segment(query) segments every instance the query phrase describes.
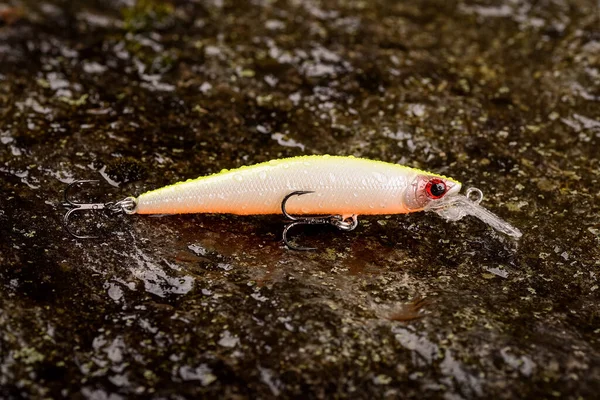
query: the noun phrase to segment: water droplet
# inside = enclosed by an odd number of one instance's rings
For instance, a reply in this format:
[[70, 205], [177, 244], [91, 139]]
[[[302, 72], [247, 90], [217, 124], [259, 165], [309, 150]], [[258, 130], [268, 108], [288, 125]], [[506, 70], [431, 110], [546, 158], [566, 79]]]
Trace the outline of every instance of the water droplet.
[[223, 169], [219, 172], [221, 173], [225, 173], [229, 171], [228, 169]]
[[268, 161], [268, 164], [272, 166], [274, 166], [278, 164], [279, 163], [275, 160], [272, 160]]
[[243, 179], [242, 175], [238, 174], [235, 174], [234, 177], [235, 180], [239, 182], [243, 181]]
[[311, 165], [310, 162], [306, 161], [305, 160], [303, 164], [306, 166], [310, 166]]
[[267, 173], [265, 171], [261, 171], [259, 174], [259, 178], [262, 180], [265, 180], [267, 177]]
[[284, 169], [287, 169], [291, 166], [287, 163], [284, 163], [283, 165]]

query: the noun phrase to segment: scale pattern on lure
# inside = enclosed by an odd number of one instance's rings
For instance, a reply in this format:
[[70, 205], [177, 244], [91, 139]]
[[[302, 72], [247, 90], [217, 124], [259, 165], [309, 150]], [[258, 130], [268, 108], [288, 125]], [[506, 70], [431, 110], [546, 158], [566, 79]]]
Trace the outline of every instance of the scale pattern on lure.
[[521, 232], [479, 205], [483, 195], [479, 189], [469, 189], [466, 196], [460, 195], [461, 183], [451, 178], [396, 164], [359, 158], [323, 155], [325, 156], [305, 156], [275, 160], [251, 166], [244, 167], [178, 183], [144, 193], [137, 198], [129, 197], [116, 203], [78, 204], [66, 200], [72, 208], [65, 216], [65, 223], [68, 227], [68, 218], [71, 213], [79, 210], [102, 209], [130, 214], [228, 213], [241, 215], [282, 213], [292, 221], [284, 231], [284, 240], [290, 248], [305, 249], [289, 245], [286, 235], [289, 228], [302, 224], [332, 224], [343, 230], [353, 230], [357, 224], [357, 215], [400, 214], [421, 211], [434, 211], [448, 220], [457, 220], [467, 215], [473, 215], [505, 234], [519, 238]]

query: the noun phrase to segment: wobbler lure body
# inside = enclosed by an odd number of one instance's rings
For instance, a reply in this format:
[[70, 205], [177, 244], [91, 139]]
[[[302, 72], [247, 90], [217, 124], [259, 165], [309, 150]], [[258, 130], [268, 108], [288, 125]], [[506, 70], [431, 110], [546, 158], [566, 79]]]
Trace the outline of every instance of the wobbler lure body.
[[331, 214], [350, 215], [399, 214], [422, 210], [426, 203], [425, 184], [433, 178], [445, 183], [449, 194], [459, 192], [461, 184], [455, 180], [400, 165], [352, 157], [320, 156], [305, 156], [270, 161], [178, 183], [145, 193], [137, 198], [136, 214], [225, 213], [244, 215], [281, 213], [281, 202], [286, 195], [296, 191], [313, 192], [289, 201], [286, 209], [292, 214], [305, 214], [316, 215]]
[[[78, 204], [65, 200], [73, 207], [65, 216], [65, 223], [68, 228], [68, 216], [76, 210], [100, 209], [131, 214], [229, 213], [241, 215], [282, 213], [293, 221], [284, 231], [284, 242], [292, 249], [308, 249], [289, 245], [286, 234], [291, 227], [302, 224], [331, 224], [343, 230], [353, 230], [357, 225], [357, 215], [400, 214], [421, 211], [434, 211], [448, 220], [457, 220], [467, 215], [474, 215], [504, 233], [514, 237], [521, 237], [521, 232], [479, 205], [483, 195], [479, 189], [469, 189], [466, 196], [460, 195], [461, 183], [451, 178], [396, 164], [351, 157], [328, 156], [324, 155], [281, 159], [244, 167], [178, 183], [144, 193], [136, 198], [130, 197], [115, 203], [93, 204]], [[474, 192], [477, 198], [471, 199]]]

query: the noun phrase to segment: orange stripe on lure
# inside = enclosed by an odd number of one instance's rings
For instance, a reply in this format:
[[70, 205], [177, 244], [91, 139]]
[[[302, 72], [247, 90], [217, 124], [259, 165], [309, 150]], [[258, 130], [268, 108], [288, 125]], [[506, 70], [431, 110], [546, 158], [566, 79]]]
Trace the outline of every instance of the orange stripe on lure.
[[[69, 216], [76, 211], [104, 209], [113, 212], [133, 214], [227, 213], [241, 215], [282, 213], [292, 221], [284, 231], [284, 242], [289, 248], [306, 249], [290, 245], [286, 235], [289, 228], [302, 224], [331, 224], [343, 230], [353, 230], [357, 225], [357, 215], [400, 214], [421, 211], [434, 211], [446, 219], [454, 221], [468, 215], [475, 216], [501, 232], [516, 238], [521, 237], [521, 232], [479, 205], [483, 195], [479, 189], [469, 189], [466, 196], [460, 194], [461, 183], [451, 178], [396, 164], [359, 158], [322, 155], [281, 159], [244, 167], [178, 183], [144, 193], [136, 198], [130, 197], [115, 203], [80, 204], [70, 201], [65, 190], [65, 199], [70, 209], [64, 217], [65, 225], [71, 234], [78, 238], [90, 237], [74, 234], [68, 227]], [[72, 184], [90, 181], [77, 181]]]

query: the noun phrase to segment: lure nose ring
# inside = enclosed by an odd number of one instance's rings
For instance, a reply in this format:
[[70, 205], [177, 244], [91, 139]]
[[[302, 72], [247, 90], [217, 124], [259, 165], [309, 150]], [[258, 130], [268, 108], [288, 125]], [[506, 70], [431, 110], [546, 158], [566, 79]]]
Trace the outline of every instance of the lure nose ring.
[[[484, 196], [482, 191], [481, 190], [477, 188], [472, 187], [468, 189], [467, 190], [465, 196], [471, 201], [475, 203], [476, 204], [480, 204]], [[474, 193], [475, 197], [472, 196]]]

